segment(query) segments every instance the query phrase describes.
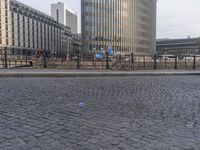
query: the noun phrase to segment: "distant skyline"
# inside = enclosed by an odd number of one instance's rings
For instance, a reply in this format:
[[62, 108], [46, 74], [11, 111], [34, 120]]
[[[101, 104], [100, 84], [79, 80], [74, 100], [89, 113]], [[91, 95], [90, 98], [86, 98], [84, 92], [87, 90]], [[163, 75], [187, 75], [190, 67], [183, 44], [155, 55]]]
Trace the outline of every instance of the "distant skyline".
[[[200, 12], [199, 8], [200, 4], [200, 0], [158, 0], [157, 23], [157, 37], [158, 39], [163, 38], [185, 38], [189, 36], [192, 37], [199, 37], [200, 35]], [[64, 2], [68, 7], [77, 12], [80, 14], [80, 0], [17, 0], [19, 1], [30, 6], [43, 12], [49, 15], [50, 15], [50, 5], [51, 3]], [[80, 27], [79, 30], [80, 32]]]

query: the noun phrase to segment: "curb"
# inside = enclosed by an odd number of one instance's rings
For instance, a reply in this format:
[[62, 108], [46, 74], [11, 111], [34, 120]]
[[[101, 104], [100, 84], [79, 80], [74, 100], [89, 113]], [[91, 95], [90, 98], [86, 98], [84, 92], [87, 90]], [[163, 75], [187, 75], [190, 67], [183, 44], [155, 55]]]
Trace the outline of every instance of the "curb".
[[196, 75], [194, 76], [200, 75], [200, 72], [196, 73], [192, 72], [187, 72], [183, 73], [179, 72], [172, 72], [166, 73], [168, 72], [164, 72], [162, 73], [0, 73], [0, 77], [3, 78], [9, 77], [24, 78], [58, 78], [75, 77], [120, 77], [143, 76], [187, 76]]

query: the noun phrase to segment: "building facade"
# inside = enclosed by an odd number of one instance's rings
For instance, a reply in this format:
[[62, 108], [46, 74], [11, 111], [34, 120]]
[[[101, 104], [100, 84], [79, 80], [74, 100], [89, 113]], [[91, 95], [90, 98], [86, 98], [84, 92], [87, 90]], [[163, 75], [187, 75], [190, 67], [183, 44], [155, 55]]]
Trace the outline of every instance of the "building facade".
[[51, 15], [57, 22], [65, 25], [71, 28], [72, 33], [76, 34], [78, 33], [77, 29], [78, 31], [78, 17], [77, 13], [73, 11], [68, 8], [67, 7], [64, 3], [59, 2], [55, 4], [52, 4], [51, 7]]
[[200, 54], [200, 39], [198, 38], [186, 38], [184, 39], [167, 39], [157, 40], [156, 44], [157, 49], [157, 53], [160, 55], [176, 55], [180, 57], [182, 56], [180, 55], [189, 55]]
[[0, 3], [0, 32], [0, 53], [4, 53], [5, 48], [8, 54], [15, 55], [19, 55], [23, 56], [24, 55], [33, 56], [38, 54], [38, 52], [42, 53], [46, 51], [48, 55], [53, 55], [58, 57], [62, 57], [68, 53], [72, 48], [72, 36], [71, 29], [68, 27], [58, 23], [55, 19], [41, 12], [14, 0], [1, 0]]
[[72, 53], [76, 54], [79, 53], [80, 53], [81, 49], [81, 34], [74, 34], [72, 35], [73, 41], [73, 49]]
[[106, 50], [112, 46], [114, 53], [131, 54], [129, 53], [139, 54], [154, 54], [156, 47], [156, 6], [157, 0], [81, 0], [81, 9], [82, 15], [81, 19], [82, 21], [82, 50], [86, 51], [99, 50]]

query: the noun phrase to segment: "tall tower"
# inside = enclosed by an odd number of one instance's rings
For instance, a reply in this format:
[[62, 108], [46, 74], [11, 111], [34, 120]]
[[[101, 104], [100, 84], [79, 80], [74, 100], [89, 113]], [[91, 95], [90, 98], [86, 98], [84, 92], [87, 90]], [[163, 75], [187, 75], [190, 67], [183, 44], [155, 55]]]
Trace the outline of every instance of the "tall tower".
[[55, 4], [52, 4], [51, 7], [51, 15], [57, 22], [65, 25], [71, 28], [72, 33], [78, 33], [78, 17], [77, 13], [68, 8], [67, 7], [64, 3], [59, 2]]
[[82, 24], [82, 49], [86, 51], [95, 49], [99, 50], [108, 48], [108, 46], [112, 46], [114, 53], [119, 53], [128, 54], [132, 53], [137, 54], [154, 54], [156, 47], [155, 48], [156, 38], [156, 6], [157, 0], [88, 0], [81, 0], [81, 4], [82, 18], [81, 16]]

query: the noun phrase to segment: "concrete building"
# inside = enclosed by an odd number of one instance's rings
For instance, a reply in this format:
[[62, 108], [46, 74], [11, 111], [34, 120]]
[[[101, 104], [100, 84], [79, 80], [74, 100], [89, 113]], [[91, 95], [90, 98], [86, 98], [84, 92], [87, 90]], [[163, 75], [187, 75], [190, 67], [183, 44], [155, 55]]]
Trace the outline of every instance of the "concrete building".
[[78, 52], [80, 53], [81, 49], [81, 34], [72, 34], [73, 42], [73, 49], [72, 53], [74, 53], [74, 54]]
[[58, 22], [67, 26], [71, 28], [72, 33], [76, 34], [78, 33], [77, 29], [78, 31], [78, 17], [77, 13], [73, 11], [68, 8], [67, 7], [64, 3], [59, 2], [55, 4], [52, 4], [51, 7], [51, 16]]
[[81, 0], [81, 4], [82, 18], [81, 16], [82, 24], [82, 50], [86, 51], [99, 50], [107, 50], [111, 45], [114, 52], [115, 53], [129, 54], [132, 53], [140, 55], [141, 54], [151, 54], [155, 53], [156, 47], [156, 8], [157, 0]]
[[0, 15], [0, 54], [4, 53], [5, 48], [7, 52], [12, 55], [19, 55], [24, 56], [22, 55], [35, 56], [38, 52], [42, 53], [46, 51], [48, 55], [55, 55], [58, 57], [62, 57], [66, 55], [73, 49], [73, 42], [71, 30], [70, 28], [64, 25], [59, 23], [53, 18], [41, 12], [23, 4], [15, 0], [1, 0], [0, 3], [1, 8], [0, 9], [1, 14]]
[[180, 57], [181, 57], [181, 55], [189, 54], [187, 55], [196, 54], [200, 54], [200, 39], [198, 38], [187, 38], [183, 39], [163, 39], [157, 40], [157, 53], [160, 55], [176, 55]]

